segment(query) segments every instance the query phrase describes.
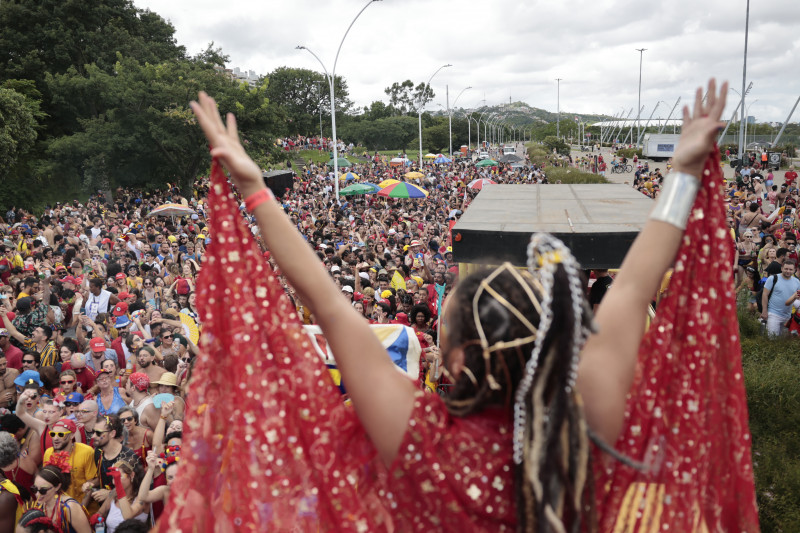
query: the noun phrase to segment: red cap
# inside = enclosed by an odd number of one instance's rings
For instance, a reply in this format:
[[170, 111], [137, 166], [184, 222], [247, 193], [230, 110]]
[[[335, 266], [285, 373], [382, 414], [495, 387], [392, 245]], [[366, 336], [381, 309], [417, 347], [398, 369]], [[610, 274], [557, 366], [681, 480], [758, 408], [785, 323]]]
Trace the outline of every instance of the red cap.
[[24, 271], [34, 271], [35, 269], [34, 265], [30, 264], [26, 264], [24, 268]]
[[102, 352], [106, 350], [106, 346], [105, 341], [102, 337], [95, 337], [90, 340], [90, 344], [92, 352]]
[[111, 244], [112, 242], [109, 238], [105, 238], [100, 242], [103, 244]]
[[127, 303], [123, 302], [118, 302], [120, 303], [117, 303], [112, 312], [113, 316], [117, 317], [125, 315], [128, 311], [128, 307]]
[[116, 296], [121, 300], [123, 300], [128, 298], [132, 296], [131, 295], [129, 292], [125, 291], [121, 292]]
[[62, 283], [68, 283], [77, 284], [77, 283], [76, 279], [72, 276], [70, 275], [68, 275], [61, 279]]
[[65, 271], [67, 270], [65, 266], [63, 265], [57, 265], [55, 269], [56, 272], [61, 271]]
[[126, 279], [126, 277], [124, 273], [122, 272], [120, 272], [115, 275], [115, 279], [118, 280], [122, 280]]
[[77, 432], [77, 427], [75, 422], [69, 419], [62, 418], [55, 423], [53, 427], [61, 426], [73, 433], [73, 434]]

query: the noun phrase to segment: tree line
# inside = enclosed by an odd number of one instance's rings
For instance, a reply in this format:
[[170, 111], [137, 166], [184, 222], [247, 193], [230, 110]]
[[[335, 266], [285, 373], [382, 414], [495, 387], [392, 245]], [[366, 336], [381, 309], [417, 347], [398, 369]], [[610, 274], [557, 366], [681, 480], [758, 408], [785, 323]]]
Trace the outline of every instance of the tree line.
[[[0, 130], [0, 207], [38, 207], [69, 195], [76, 197], [122, 187], [159, 188], [170, 182], [185, 191], [210, 165], [208, 149], [188, 105], [201, 89], [215, 96], [223, 112], [234, 111], [250, 154], [263, 166], [283, 160], [286, 154], [274, 144], [279, 137], [318, 135], [321, 117], [324, 136], [331, 137], [329, 87], [323, 73], [281, 66], [259, 80], [253, 87], [226, 74], [223, 67], [229, 59], [211, 43], [204, 52], [191, 57], [175, 38], [175, 28], [156, 13], [138, 8], [129, 0], [19, 0], [0, 3]], [[405, 81], [386, 88], [389, 103], [378, 101], [358, 109], [350, 99], [346, 80], [337, 76], [334, 84], [338, 138], [375, 150], [414, 147], [417, 139], [416, 105], [433, 97], [431, 88]], [[447, 118], [423, 113], [425, 149], [443, 152], [449, 143]], [[453, 147], [467, 142], [467, 123], [464, 117], [453, 117]]]

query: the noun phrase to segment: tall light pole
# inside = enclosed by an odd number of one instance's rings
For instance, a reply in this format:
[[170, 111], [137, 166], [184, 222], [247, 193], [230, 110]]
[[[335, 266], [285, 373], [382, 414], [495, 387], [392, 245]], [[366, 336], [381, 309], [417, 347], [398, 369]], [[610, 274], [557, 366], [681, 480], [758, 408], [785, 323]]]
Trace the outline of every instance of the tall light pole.
[[428, 88], [432, 80], [438, 72], [445, 68], [453, 66], [451, 64], [447, 64], [438, 68], [431, 76], [423, 88], [418, 104], [418, 116], [419, 152], [418, 156], [420, 169], [422, 168], [422, 139], [421, 116], [425, 101], [425, 96]]
[[557, 84], [557, 137], [560, 138], [560, 84], [561, 78], [556, 78]]
[[321, 106], [322, 99], [321, 84], [324, 82], [320, 81], [314, 81], [317, 86], [318, 94], [320, 102], [320, 142], [321, 144], [323, 136], [322, 117], [322, 104]]
[[638, 141], [640, 134], [640, 126], [641, 104], [641, 88], [642, 72], [642, 68], [643, 52], [647, 50], [643, 48], [641, 49], [635, 49], [640, 52], [640, 58], [639, 79], [638, 98], [638, 102], [637, 109], [639, 110], [637, 113], [637, 148], [638, 146]]
[[[453, 154], [452, 149], [452, 110], [449, 106], [449, 98], [448, 100], [448, 104], [449, 126], [449, 142], [450, 158]], [[467, 90], [472, 88], [470, 85], [461, 91], [456, 98], [453, 103], [453, 108], [455, 108], [458, 100], [463, 93]]]
[[296, 46], [296, 49], [308, 51], [321, 65], [328, 81], [330, 93], [330, 100], [332, 129], [335, 195], [337, 204], [340, 204], [339, 191], [338, 158], [338, 139], [336, 133], [335, 101], [334, 96], [335, 72], [338, 59], [343, 44], [349, 32], [358, 18], [371, 4], [381, 0], [369, 0], [363, 8], [357, 14], [348, 27], [339, 45], [333, 64], [333, 68], [329, 74], [324, 64], [318, 56], [310, 49], [302, 45]]
[[746, 95], [746, 76], [747, 54], [748, 46], [749, 24], [749, 12], [750, 0], [747, 0], [746, 9], [746, 19], [745, 38], [743, 64], [742, 93], [741, 118], [740, 123], [741, 121], [739, 136], [739, 142], [738, 159], [741, 163], [744, 152], [744, 139], [742, 135], [742, 128], [746, 119], [745, 114], [745, 107], [744, 98]]

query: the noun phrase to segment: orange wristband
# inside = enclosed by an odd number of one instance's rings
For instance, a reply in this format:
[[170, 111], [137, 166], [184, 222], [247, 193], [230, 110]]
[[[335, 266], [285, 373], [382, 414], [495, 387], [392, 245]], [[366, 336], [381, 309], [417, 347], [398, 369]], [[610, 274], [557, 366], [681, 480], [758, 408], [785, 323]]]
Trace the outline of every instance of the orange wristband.
[[244, 201], [246, 210], [252, 213], [254, 209], [261, 204], [275, 198], [273, 193], [269, 188], [265, 188], [247, 197]]

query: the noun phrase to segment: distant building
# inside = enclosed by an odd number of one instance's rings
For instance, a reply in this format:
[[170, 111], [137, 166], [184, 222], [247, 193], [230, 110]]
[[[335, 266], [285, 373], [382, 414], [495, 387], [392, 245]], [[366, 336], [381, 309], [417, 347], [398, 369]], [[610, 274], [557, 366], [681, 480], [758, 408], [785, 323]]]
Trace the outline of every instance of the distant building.
[[232, 69], [221, 66], [216, 66], [215, 70], [221, 74], [225, 75], [232, 80], [236, 80], [247, 83], [251, 88], [255, 88], [260, 77], [256, 72], [251, 70], [245, 71], [236, 66]]
[[756, 120], [754, 116], [747, 116], [746, 118], [747, 124], [755, 124], [756, 122]]

